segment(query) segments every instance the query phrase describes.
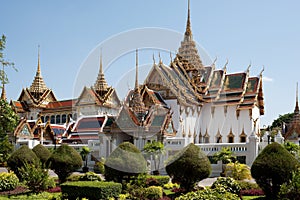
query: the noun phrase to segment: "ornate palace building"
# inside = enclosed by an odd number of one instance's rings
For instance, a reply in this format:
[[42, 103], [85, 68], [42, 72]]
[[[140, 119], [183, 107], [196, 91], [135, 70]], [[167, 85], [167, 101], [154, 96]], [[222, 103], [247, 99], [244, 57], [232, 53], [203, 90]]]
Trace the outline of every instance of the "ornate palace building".
[[43, 80], [41, 73], [40, 59], [38, 55], [38, 68], [31, 87], [23, 89], [17, 101], [11, 101], [12, 107], [21, 118], [20, 123], [14, 134], [16, 140], [33, 139], [49, 143], [86, 143], [90, 140], [100, 140], [100, 156], [107, 156], [119, 144], [124, 141], [130, 141], [142, 150], [146, 141], [159, 140], [164, 142], [172, 148], [172, 139], [179, 139], [181, 145], [185, 146], [191, 143], [247, 143], [251, 134], [259, 135], [259, 117], [264, 114], [264, 101], [262, 81], [262, 71], [258, 76], [250, 77], [250, 66], [246, 67], [244, 72], [234, 73], [227, 73], [227, 64], [221, 69], [216, 69], [214, 62], [207, 66], [203, 65], [193, 37], [190, 18], [190, 9], [188, 5], [188, 11], [186, 29], [176, 57], [168, 64], [164, 64], [161, 59], [158, 63], [154, 63], [142, 86], [138, 82], [138, 52], [136, 52], [136, 79], [135, 88], [129, 92], [124, 102], [120, 101], [114, 88], [108, 86], [104, 76], [102, 64], [102, 56], [100, 56], [100, 65], [97, 79], [93, 87], [84, 87], [82, 92], [77, 99], [64, 100], [60, 101], [56, 99], [53, 91], [47, 87]]

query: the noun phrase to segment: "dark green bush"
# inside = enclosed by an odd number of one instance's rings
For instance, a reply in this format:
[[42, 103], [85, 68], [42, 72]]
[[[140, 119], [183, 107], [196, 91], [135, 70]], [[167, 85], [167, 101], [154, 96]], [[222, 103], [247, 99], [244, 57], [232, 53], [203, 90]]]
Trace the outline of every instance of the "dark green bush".
[[37, 165], [39, 161], [38, 157], [36, 156], [34, 152], [25, 145], [24, 145], [12, 153], [7, 162], [8, 167], [17, 175], [20, 181], [24, 181], [22, 180], [22, 176], [19, 172], [19, 168], [23, 167], [25, 162], [26, 163], [33, 164]]
[[54, 171], [58, 176], [61, 183], [65, 182], [68, 176], [73, 172], [78, 169], [82, 166], [82, 159], [80, 155], [74, 148], [69, 146], [65, 144], [63, 144], [55, 150], [50, 157], [47, 162], [47, 166], [48, 164], [52, 170], [53, 169]]
[[211, 172], [211, 166], [209, 161], [206, 155], [201, 151], [199, 147], [191, 143], [186, 147], [182, 150], [170, 158], [170, 159], [167, 163], [166, 170], [169, 176], [172, 177], [172, 181], [179, 183], [181, 187], [188, 191], [192, 190], [196, 182], [200, 181], [205, 178], [209, 176]]
[[100, 176], [93, 172], [88, 172], [83, 175], [79, 177], [79, 181], [100, 181], [102, 180]]
[[61, 185], [62, 195], [68, 199], [71, 200], [79, 198], [87, 198], [90, 200], [108, 199], [112, 197], [113, 197], [117, 198], [119, 194], [120, 194], [122, 189], [122, 185], [120, 183], [108, 182], [98, 182], [84, 181], [80, 181], [78, 182], [67, 182]]
[[12, 172], [4, 172], [0, 173], [0, 191], [7, 191], [15, 189], [18, 185], [19, 184], [19, 180], [17, 176]]
[[44, 190], [55, 187], [55, 183], [53, 179], [49, 176], [48, 171], [49, 170], [43, 169], [41, 162], [39, 165], [24, 163], [24, 166], [20, 168], [19, 169], [22, 179], [29, 189], [30, 190], [33, 192], [37, 193]]
[[124, 142], [119, 145], [110, 155], [106, 160], [105, 163], [105, 179], [109, 181], [122, 182], [124, 181], [129, 182], [132, 178], [136, 177], [140, 174], [145, 173], [146, 169], [146, 162], [139, 149], [136, 148], [132, 143], [128, 142]]
[[157, 186], [161, 186], [162, 187], [170, 181], [170, 177], [168, 176], [162, 176], [150, 175], [152, 176], [147, 176], [146, 179], [146, 185], [151, 179], [153, 180], [154, 178], [157, 182]]
[[158, 186], [152, 186], [145, 188], [145, 192], [144, 195], [146, 199], [151, 200], [156, 200], [162, 198], [163, 194], [163, 192], [162, 187]]
[[299, 164], [293, 155], [292, 155], [278, 143], [275, 142], [265, 147], [255, 160], [251, 168], [251, 172], [252, 176], [256, 181], [256, 182], [261, 188], [269, 199], [276, 199], [281, 185], [288, 182], [292, 177], [292, 172], [296, 170]]
[[220, 187], [225, 189], [226, 191], [231, 193], [236, 194], [238, 195], [240, 192], [241, 188], [238, 182], [233, 179], [234, 178], [226, 177], [220, 177], [212, 184], [211, 188], [213, 189], [216, 188], [220, 188]]
[[298, 170], [294, 172], [291, 180], [287, 183], [285, 183], [282, 185], [281, 186], [279, 194], [279, 199], [286, 200], [298, 200], [300, 196], [300, 168], [298, 168]]
[[40, 160], [43, 166], [51, 155], [51, 153], [47, 148], [40, 144], [39, 144], [35, 146], [32, 150]]

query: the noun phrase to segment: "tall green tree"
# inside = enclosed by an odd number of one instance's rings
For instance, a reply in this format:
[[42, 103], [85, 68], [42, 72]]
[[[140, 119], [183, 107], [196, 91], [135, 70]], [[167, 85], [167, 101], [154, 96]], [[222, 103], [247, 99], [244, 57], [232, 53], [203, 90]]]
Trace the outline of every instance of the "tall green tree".
[[0, 164], [4, 164], [7, 160], [10, 154], [13, 150], [13, 145], [9, 142], [8, 133], [12, 133], [14, 130], [18, 122], [18, 117], [11, 107], [8, 103], [7, 101], [0, 99]]
[[3, 35], [2, 36], [0, 39], [0, 62], [2, 66], [2, 69], [0, 71], [0, 75], [1, 87], [9, 82], [8, 79], [7, 75], [5, 71], [5, 67], [11, 67], [15, 70], [17, 71], [17, 70], [14, 65], [14, 63], [7, 60], [5, 58], [4, 52], [3, 52], [6, 46], [6, 37], [7, 36]]
[[286, 113], [288, 114], [280, 115], [279, 116], [279, 117], [273, 121], [271, 126], [270, 128], [272, 129], [281, 128], [283, 123], [287, 123], [286, 124], [290, 123], [293, 118], [294, 114], [295, 113]]

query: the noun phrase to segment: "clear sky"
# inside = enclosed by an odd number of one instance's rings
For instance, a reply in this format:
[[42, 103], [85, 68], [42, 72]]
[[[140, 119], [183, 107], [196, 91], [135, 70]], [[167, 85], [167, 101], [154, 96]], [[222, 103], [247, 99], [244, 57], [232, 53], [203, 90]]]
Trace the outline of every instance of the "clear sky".
[[[153, 28], [166, 30], [171, 32], [172, 38], [162, 34], [155, 49], [162, 47], [158, 46], [165, 41], [178, 41], [178, 34], [183, 34], [185, 30], [187, 11], [187, 0], [137, 0], [117, 1], [91, 0], [87, 1], [77, 0], [47, 0], [43, 1], [33, 0], [20, 1], [16, 0], [0, 0], [1, 9], [0, 16], [0, 33], [7, 36], [6, 58], [14, 62], [19, 71], [7, 70], [10, 82], [7, 86], [7, 98], [16, 100], [19, 96], [22, 88], [31, 86], [36, 70], [38, 45], [40, 45], [40, 52], [42, 75], [47, 86], [52, 89], [58, 99], [67, 99], [74, 98], [74, 85], [76, 85], [77, 76], [89, 56], [98, 51], [97, 47], [113, 38], [120, 39], [114, 41], [114, 46], [102, 48], [105, 73], [109, 85], [115, 85], [126, 70], [132, 70], [135, 64], [134, 48], [147, 48], [141, 44], [134, 41], [135, 37], [121, 40], [124, 33], [133, 31], [137, 35], [136, 40], [153, 35], [149, 33]], [[245, 71], [251, 62], [251, 76], [257, 76], [265, 65], [264, 77], [265, 113], [261, 120], [261, 126], [270, 124], [278, 115], [293, 112], [295, 104], [295, 93], [296, 83], [299, 79], [300, 41], [300, 27], [299, 23], [300, 15], [300, 2], [296, 0], [253, 0], [249, 1], [233, 0], [191, 0], [191, 15], [192, 29], [194, 40], [202, 47], [212, 60], [217, 57], [217, 68], [222, 68], [228, 59], [227, 73]], [[139, 53], [139, 61], [140, 65], [152, 63], [152, 48]], [[123, 54], [105, 61], [114, 49], [122, 49], [124, 44], [129, 46]], [[91, 76], [86, 77], [92, 84], [96, 79], [97, 71]], [[179, 41], [169, 48], [174, 53], [180, 45]], [[140, 35], [135, 30], [147, 30], [148, 36]], [[162, 55], [163, 62], [167, 64], [171, 61], [167, 55]], [[98, 68], [99, 55], [94, 63], [90, 64]], [[158, 59], [157, 50], [155, 52], [156, 61]], [[110, 63], [114, 67], [106, 68]], [[79, 93], [84, 86], [82, 84]]]

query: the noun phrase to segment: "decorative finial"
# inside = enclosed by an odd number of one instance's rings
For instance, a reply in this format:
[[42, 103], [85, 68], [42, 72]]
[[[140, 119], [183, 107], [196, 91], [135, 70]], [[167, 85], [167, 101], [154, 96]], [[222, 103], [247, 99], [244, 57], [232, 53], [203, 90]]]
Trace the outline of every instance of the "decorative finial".
[[251, 60], [247, 68], [246, 72], [249, 73], [251, 66]]
[[159, 64], [162, 64], [162, 60], [160, 55], [160, 51], [159, 53]]
[[5, 85], [3, 81], [2, 88], [1, 99], [4, 100], [8, 99], [6, 97]]
[[41, 73], [40, 64], [40, 45], [38, 45], [38, 60], [37, 73], [36, 73], [38, 77]]
[[226, 59], [226, 62], [223, 68], [223, 71], [226, 72], [228, 63], [228, 59]]
[[136, 76], [135, 85], [135, 89], [139, 88], [138, 87], [138, 49], [136, 49]]
[[171, 63], [173, 59], [172, 58], [172, 52], [170, 50], [170, 55]]
[[190, 0], [188, 0], [188, 13], [187, 22], [185, 35], [190, 36], [192, 35], [191, 27], [190, 18]]
[[297, 114], [299, 113], [299, 109], [298, 96], [298, 83], [297, 81], [296, 88], [296, 104], [294, 113], [298, 113]]
[[102, 59], [102, 49], [101, 47], [100, 54], [100, 74], [103, 74], [103, 70]]
[[155, 66], [155, 61], [154, 52], [153, 55], [153, 63]]
[[216, 57], [213, 62], [212, 65], [213, 66], [214, 66], [217, 60], [217, 57]]

